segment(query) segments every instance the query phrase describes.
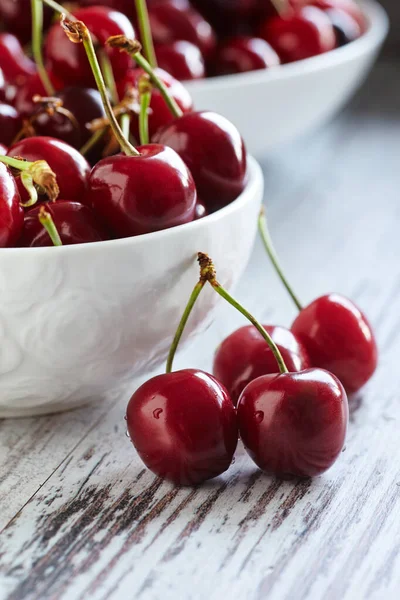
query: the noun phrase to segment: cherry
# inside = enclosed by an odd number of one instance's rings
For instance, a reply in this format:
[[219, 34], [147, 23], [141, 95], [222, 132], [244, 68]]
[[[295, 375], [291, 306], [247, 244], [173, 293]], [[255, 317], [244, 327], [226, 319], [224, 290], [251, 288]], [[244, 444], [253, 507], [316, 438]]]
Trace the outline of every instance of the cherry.
[[242, 139], [236, 127], [224, 117], [211, 111], [202, 111], [185, 114], [160, 130], [153, 138], [155, 142], [171, 147], [178, 153], [189, 168], [193, 176], [199, 195], [209, 211], [217, 210], [236, 199], [244, 189], [246, 182], [246, 150]]
[[[173, 121], [174, 117], [169, 108], [162, 95], [158, 89], [153, 89], [150, 106], [149, 123], [150, 138], [163, 126]], [[190, 94], [182, 84], [176, 79], [163, 70], [158, 68], [154, 71], [167, 88], [170, 95], [183, 113], [187, 113], [193, 109], [193, 103]], [[145, 72], [141, 69], [132, 69], [127, 72], [125, 77], [117, 86], [120, 99], [124, 97], [127, 91], [137, 87], [140, 79]], [[137, 120], [133, 118], [131, 122], [132, 133], [138, 140], [138, 127]]]
[[[11, 33], [16, 35], [21, 42], [25, 44], [29, 42], [31, 38], [31, 0], [1, 0], [0, 7], [0, 22], [2, 22], [6, 30]], [[46, 6], [44, 6], [44, 26], [45, 28], [50, 24], [51, 18], [51, 10]]]
[[155, 44], [169, 44], [178, 40], [185, 40], [190, 42], [197, 46], [201, 51], [205, 58], [208, 58], [215, 49], [216, 43], [215, 35], [210, 24], [195, 10], [191, 8], [184, 10], [172, 3], [159, 3], [149, 9], [149, 17], [151, 30]]
[[0, 66], [7, 82], [17, 86], [22, 84], [25, 80], [36, 72], [36, 68], [34, 62], [26, 56], [18, 39], [10, 33], [4, 32], [0, 32]]
[[295, 6], [310, 4], [322, 10], [342, 10], [349, 14], [358, 24], [362, 34], [367, 30], [367, 20], [361, 8], [352, 0], [291, 0], [292, 4]]
[[267, 20], [260, 27], [259, 33], [276, 51], [284, 63], [293, 62], [324, 53], [333, 49], [336, 42], [333, 27], [327, 15], [321, 10], [313, 6], [306, 6], [299, 10], [280, 15]]
[[0, 66], [0, 102], [4, 102], [7, 100], [7, 96], [6, 83], [4, 77], [3, 71]]
[[[276, 360], [270, 349], [263, 338], [253, 325], [241, 328], [229, 335], [218, 348], [214, 356], [213, 373], [218, 380], [225, 385], [235, 405], [236, 405], [241, 393], [248, 383], [263, 375], [277, 373], [278, 368]], [[289, 330], [283, 327], [275, 326], [263, 326], [278, 348], [289, 371], [293, 372], [302, 371], [312, 366], [305, 348], [296, 336]]]
[[[36, 135], [54, 137], [63, 141], [79, 149], [88, 141], [92, 134], [86, 125], [96, 119], [104, 117], [105, 113], [99, 92], [91, 88], [68, 87], [57, 93], [55, 98], [45, 99], [38, 107], [30, 119], [30, 123]], [[59, 100], [60, 105], [56, 104]]]
[[199, 11], [213, 26], [221, 35], [244, 34], [250, 33], [256, 24], [262, 19], [276, 14], [276, 10], [270, 0], [192, 0], [192, 3]]
[[[13, 246], [19, 237], [23, 228], [24, 216], [23, 210], [20, 204], [20, 197], [15, 180], [7, 166], [4, 164], [0, 163], [0, 248]], [[0, 154], [2, 154], [1, 149]]]
[[[85, 198], [88, 190], [88, 182], [90, 171], [90, 166], [84, 157], [74, 148], [60, 140], [49, 137], [30, 137], [19, 141], [10, 148], [8, 152], [8, 156], [15, 157], [20, 157], [29, 161], [45, 160], [50, 166], [56, 175], [61, 197], [65, 199], [74, 200], [85, 202]], [[18, 178], [18, 185], [22, 200], [27, 202], [27, 193], [21, 182]]]
[[312, 364], [330, 371], [336, 375], [349, 393], [357, 392], [371, 377], [376, 370], [378, 353], [375, 338], [370, 325], [366, 317], [354, 303], [338, 294], [330, 294], [315, 300], [308, 306], [301, 310], [294, 322], [291, 329], [307, 348]]
[[[93, 210], [86, 206], [78, 202], [63, 200], [58, 200], [55, 202], [46, 202], [46, 209], [50, 214], [60, 237], [62, 245], [68, 245], [101, 241], [109, 239], [109, 237], [97, 218]], [[32, 208], [25, 212], [24, 225], [24, 230], [18, 242], [18, 246], [23, 247], [52, 246], [53, 242], [39, 220], [39, 214], [43, 204]]]
[[[57, 23], [50, 28], [45, 45], [45, 53], [50, 70], [59, 74], [67, 85], [79, 85], [84, 86], [91, 85], [93, 79], [90, 67], [87, 62], [83, 48], [78, 44], [71, 44], [64, 33], [62, 27]], [[106, 40], [112, 35], [123, 35], [134, 38], [135, 33], [131, 24], [125, 15], [109, 8], [102, 6], [81, 8], [73, 13], [75, 18], [84, 22], [100, 46], [104, 47]], [[106, 48], [111, 63], [115, 79], [121, 79], [131, 64], [129, 57], [112, 49]]]
[[203, 57], [198, 47], [187, 41], [176, 41], [169, 44], [164, 44], [156, 46], [155, 50], [158, 64], [164, 70], [180, 81], [201, 79], [205, 77], [205, 66]]
[[167, 479], [178, 485], [195, 485], [219, 475], [226, 471], [231, 464], [238, 440], [238, 432], [235, 410], [226, 389], [213, 377], [205, 372], [193, 369], [159, 375], [146, 382], [132, 395], [127, 408], [127, 427], [132, 442], [146, 466], [157, 475]]
[[222, 75], [245, 72], [263, 69], [276, 66], [280, 64], [280, 60], [278, 54], [264, 39], [246, 36], [238, 36], [228, 40], [220, 46], [213, 61], [213, 74]]
[[240, 436], [249, 455], [262, 470], [284, 478], [289, 476], [304, 477], [313, 477], [321, 474], [331, 467], [343, 450], [348, 422], [348, 403], [345, 391], [339, 380], [333, 375], [321, 369], [309, 369], [298, 373], [286, 373], [265, 375], [251, 382], [243, 391], [238, 404], [238, 416]]
[[356, 20], [346, 11], [339, 9], [330, 9], [325, 11], [325, 14], [329, 17], [334, 29], [336, 40], [336, 46], [339, 47], [343, 46], [357, 39], [361, 36], [362, 32], [360, 27]]
[[[29, 118], [36, 108], [33, 98], [36, 96], [46, 96], [47, 94], [40, 77], [38, 73], [35, 74], [26, 79], [24, 83], [17, 90], [14, 103], [16, 108], [23, 117]], [[62, 86], [61, 82], [50, 72], [48, 72], [49, 77], [55, 89], [59, 90]]]
[[354, 303], [338, 294], [330, 294], [317, 299], [308, 306], [304, 308], [290, 286], [280, 265], [269, 234], [265, 216], [262, 210], [259, 220], [259, 230], [266, 250], [281, 280], [299, 311], [299, 314], [292, 325], [291, 330], [305, 347], [310, 358], [312, 365], [328, 370], [338, 377], [349, 394], [359, 390], [371, 377], [376, 369], [378, 352], [374, 334], [365, 316]]
[[10, 145], [18, 133], [21, 128], [22, 124], [22, 120], [20, 115], [16, 109], [12, 106], [4, 103], [0, 103], [0, 142], [6, 146]]
[[107, 7], [124, 14], [133, 22], [136, 16], [135, 5], [134, 0], [79, 0], [78, 4], [82, 7], [97, 6], [102, 6]]
[[137, 148], [141, 156], [126, 156], [122, 154], [103, 159], [93, 168], [89, 181], [90, 191], [87, 200], [117, 237], [125, 237], [147, 233], [176, 226], [193, 220], [195, 216], [196, 190], [191, 174], [179, 156], [170, 148], [156, 144], [151, 144]]

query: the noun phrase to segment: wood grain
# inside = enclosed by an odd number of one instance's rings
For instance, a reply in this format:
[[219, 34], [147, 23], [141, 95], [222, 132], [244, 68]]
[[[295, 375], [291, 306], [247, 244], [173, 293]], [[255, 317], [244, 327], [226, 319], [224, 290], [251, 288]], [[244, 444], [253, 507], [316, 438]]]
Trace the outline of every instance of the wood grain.
[[[381, 353], [380, 368], [373, 380], [351, 404], [351, 424], [345, 452], [330, 472], [312, 481], [278, 481], [259, 472], [241, 447], [229, 472], [202, 487], [178, 489], [155, 478], [144, 469], [125, 434], [124, 414], [127, 398], [117, 398], [114, 404], [88, 407], [69, 414], [0, 423], [0, 520], [3, 530], [0, 541], [0, 598], [6, 600], [96, 600], [183, 598], [219, 600], [224, 597], [280, 600], [397, 599], [400, 588], [400, 451], [399, 403], [400, 247], [399, 225], [400, 87], [397, 66], [382, 62], [351, 107], [329, 127], [265, 159], [266, 203], [275, 242], [299, 295], [306, 301], [331, 289], [350, 295], [366, 310], [377, 330]], [[265, 322], [289, 324], [295, 313], [258, 245], [237, 295]], [[177, 366], [210, 367], [213, 349], [223, 336], [244, 321], [228, 307], [223, 307], [218, 322], [177, 359]]]

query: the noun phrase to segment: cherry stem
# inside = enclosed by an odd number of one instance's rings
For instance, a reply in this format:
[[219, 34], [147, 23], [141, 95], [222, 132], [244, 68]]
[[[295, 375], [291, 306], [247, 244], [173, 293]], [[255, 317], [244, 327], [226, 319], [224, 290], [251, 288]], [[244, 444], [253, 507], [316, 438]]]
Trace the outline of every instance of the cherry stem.
[[3, 155], [0, 155], [0, 161], [9, 166], [20, 171], [28, 171], [33, 163], [28, 161], [21, 160], [11, 157]]
[[48, 5], [51, 8], [57, 13], [65, 15], [68, 19], [75, 20], [76, 20], [74, 16], [67, 10], [61, 5], [54, 0], [41, 0], [44, 4]]
[[266, 216], [264, 208], [262, 208], [259, 215], [258, 221], [258, 225], [261, 238], [268, 255], [278, 275], [293, 301], [299, 311], [300, 311], [304, 308], [298, 298], [293, 291], [293, 290], [285, 276], [283, 270], [280, 265], [278, 256], [274, 248], [268, 228]]
[[43, 204], [40, 208], [38, 217], [41, 224], [45, 229], [49, 236], [54, 246], [61, 246], [63, 245], [57, 229], [50, 213], [44, 208]]
[[209, 256], [203, 253], [198, 253], [198, 259], [201, 269], [202, 277], [206, 279], [217, 293], [251, 322], [256, 328], [268, 345], [276, 360], [279, 368], [280, 373], [288, 373], [288, 370], [279, 349], [274, 342], [271, 337], [261, 324], [257, 321], [255, 317], [250, 313], [223, 288], [216, 278], [215, 266]]
[[120, 120], [120, 125], [125, 137], [129, 140], [130, 130], [130, 113], [126, 113], [121, 115]]
[[84, 156], [96, 145], [98, 141], [100, 141], [105, 134], [107, 130], [107, 127], [103, 127], [105, 128], [95, 131], [89, 139], [80, 149], [80, 153]]
[[31, 0], [32, 26], [32, 51], [40, 79], [47, 94], [51, 96], [54, 95], [55, 91], [44, 65], [42, 50], [43, 11], [43, 7], [42, 0]]
[[25, 204], [21, 206], [31, 206], [37, 202], [38, 197], [36, 189], [34, 184], [40, 187], [50, 200], [55, 201], [60, 193], [55, 174], [52, 170], [47, 162], [43, 160], [39, 160], [32, 162], [17, 159], [13, 157], [0, 155], [0, 161], [8, 166], [21, 172], [21, 180], [31, 199]]
[[282, 15], [283, 14], [289, 10], [290, 12], [291, 8], [290, 3], [286, 0], [270, 0], [278, 15]]
[[107, 41], [108, 46], [119, 48], [122, 51], [126, 52], [135, 60], [136, 64], [144, 70], [149, 76], [151, 81], [160, 92], [169, 109], [175, 118], [179, 118], [183, 116], [183, 112], [172, 96], [170, 94], [167, 88], [146, 59], [140, 52], [141, 46], [139, 42], [135, 40], [128, 40], [125, 36], [119, 35], [110, 37]]
[[139, 122], [139, 133], [141, 146], [149, 143], [148, 111], [150, 106], [152, 89], [151, 90], [151, 85], [148, 80], [147, 76], [143, 76], [139, 82], [140, 105]]
[[125, 137], [113, 112], [99, 64], [97, 58], [89, 31], [84, 23], [80, 21], [72, 21], [68, 19], [63, 15], [61, 18], [61, 24], [69, 39], [75, 43], [83, 43], [94, 77], [102, 99], [105, 111], [114, 134], [121, 149], [127, 156], [140, 156], [139, 152], [135, 149]]
[[111, 100], [114, 105], [118, 103], [118, 94], [112, 66], [109, 58], [105, 51], [101, 49], [100, 54], [100, 61], [101, 69], [106, 86], [110, 94]]
[[149, 63], [153, 68], [157, 68], [157, 62], [151, 30], [148, 11], [147, 4], [146, 0], [135, 0], [135, 3], [139, 26], [141, 40], [143, 45], [144, 54]]
[[192, 292], [187, 305], [181, 319], [176, 332], [172, 343], [169, 352], [166, 365], [166, 373], [171, 373], [172, 370], [174, 357], [181, 338], [186, 325], [193, 308], [207, 280], [201, 278], [195, 286]]

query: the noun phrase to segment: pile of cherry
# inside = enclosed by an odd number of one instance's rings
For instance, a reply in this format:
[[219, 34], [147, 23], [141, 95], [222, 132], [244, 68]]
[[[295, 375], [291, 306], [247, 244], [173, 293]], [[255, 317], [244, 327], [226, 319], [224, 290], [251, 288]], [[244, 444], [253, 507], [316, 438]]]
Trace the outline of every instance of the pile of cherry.
[[[235, 126], [222, 116], [208, 111], [195, 112], [191, 97], [183, 85], [168, 73], [146, 60], [135, 41], [136, 33], [126, 15], [104, 6], [92, 6], [76, 10], [71, 14], [55, 2], [56, 10], [65, 16], [61, 25], [59, 14], [47, 33], [42, 50], [41, 19], [46, 17], [47, 1], [34, 0], [32, 48], [36, 63], [26, 55], [16, 34], [0, 32], [0, 164], [0, 225], [0, 247], [19, 246], [23, 247], [83, 243], [139, 235], [190, 222], [222, 207], [236, 199], [246, 185], [246, 152], [243, 141]], [[16, 22], [23, 37], [28, 5], [22, 0], [11, 3], [16, 10]], [[144, 27], [143, 42], [148, 59], [152, 61], [152, 42]], [[144, 0], [135, 0], [143, 13], [142, 23], [147, 20]], [[69, 23], [80, 23], [83, 32], [71, 33]]]

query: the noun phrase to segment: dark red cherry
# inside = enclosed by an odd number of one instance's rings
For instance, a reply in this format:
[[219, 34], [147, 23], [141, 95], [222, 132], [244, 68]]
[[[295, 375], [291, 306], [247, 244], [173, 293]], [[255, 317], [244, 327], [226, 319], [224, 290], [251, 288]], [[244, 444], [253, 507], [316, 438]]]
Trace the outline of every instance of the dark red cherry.
[[127, 422], [128, 432], [132, 442], [146, 466], [157, 475], [179, 485], [195, 485], [217, 476], [226, 471], [232, 462], [238, 439], [237, 419], [234, 407], [225, 388], [212, 376], [204, 372], [191, 369], [156, 376], [144, 384], [133, 394], [127, 408]]
[[[95, 6], [78, 10], [73, 13], [76, 19], [83, 21], [90, 31], [95, 40], [109, 56], [112, 66], [115, 79], [120, 79], [132, 64], [132, 58], [126, 54], [104, 45], [108, 38], [115, 35], [124, 35], [130, 39], [135, 38], [135, 32], [129, 20], [124, 14], [103, 6]], [[66, 85], [92, 86], [93, 81], [92, 72], [82, 44], [71, 43], [58, 22], [50, 28], [45, 45], [45, 53], [50, 70], [58, 74]]]
[[25, 80], [36, 72], [36, 67], [33, 61], [27, 57], [18, 39], [10, 33], [4, 32], [0, 32], [0, 67], [2, 70], [5, 78], [8, 83], [17, 86], [22, 84]]
[[209, 57], [214, 50], [216, 45], [216, 40], [215, 35], [211, 26], [195, 9], [191, 8], [183, 10], [178, 6], [171, 3], [161, 3], [154, 6], [149, 9], [149, 17], [152, 34], [155, 44], [169, 44], [178, 40], [185, 40], [191, 42], [199, 48], [205, 58]]
[[[97, 90], [90, 88], [69, 87], [62, 90], [56, 94], [56, 98], [60, 99], [62, 103], [61, 111], [55, 110], [49, 114], [39, 105], [37, 111], [31, 116], [31, 123], [36, 135], [53, 137], [62, 140], [79, 150], [92, 135], [86, 125], [95, 119], [102, 118], [105, 114], [100, 94]], [[63, 110], [68, 111], [67, 115]]]
[[[29, 161], [46, 160], [56, 175], [57, 182], [60, 189], [60, 197], [66, 199], [73, 200], [85, 203], [85, 199], [88, 188], [88, 182], [90, 171], [90, 166], [84, 157], [74, 148], [62, 141], [49, 137], [30, 137], [21, 140], [12, 146], [8, 152], [8, 156], [20, 157]], [[28, 201], [28, 195], [18, 178], [18, 186], [23, 202]]]
[[207, 209], [206, 208], [204, 204], [200, 198], [198, 198], [196, 203], [195, 212], [195, 220], [198, 220], [208, 215]]
[[339, 294], [330, 294], [317, 299], [299, 313], [291, 328], [293, 332], [302, 342], [307, 350], [313, 365], [328, 370], [338, 377], [349, 394], [357, 391], [370, 379], [377, 367], [378, 350], [374, 334], [366, 317], [354, 303]]
[[211, 212], [231, 202], [238, 197], [245, 187], [246, 179], [246, 150], [242, 139], [236, 127], [225, 117], [210, 111], [188, 113], [176, 119], [157, 133], [154, 137], [154, 141], [172, 148], [178, 153], [189, 168], [193, 176], [198, 193], [207, 208]]
[[332, 466], [342, 451], [345, 441], [348, 419], [348, 403], [345, 391], [339, 380], [333, 374], [321, 369], [309, 369], [299, 373], [271, 374], [260, 377], [252, 382], [244, 389], [238, 404], [238, 418], [240, 435], [247, 451], [256, 464], [264, 471], [285, 478], [289, 476], [304, 477], [313, 477], [321, 474]]
[[247, 36], [237, 36], [226, 41], [220, 46], [212, 63], [211, 69], [213, 74], [220, 75], [232, 74], [264, 69], [276, 66], [280, 64], [280, 60], [278, 55], [272, 47], [264, 39]]
[[192, 176], [181, 158], [170, 148], [155, 144], [151, 144], [137, 148], [141, 156], [126, 156], [121, 154], [103, 159], [94, 166], [90, 178], [89, 203], [102, 218], [104, 222], [116, 237], [127, 237], [161, 230], [192, 221], [195, 215], [196, 191]]
[[[154, 88], [152, 92], [149, 117], [149, 132], [151, 137], [162, 127], [175, 119], [159, 91]], [[168, 73], [159, 68], [154, 70], [166, 86], [170, 94], [174, 99], [185, 114], [193, 109], [193, 102], [191, 96], [182, 83]], [[139, 79], [143, 76], [144, 72], [142, 69], [132, 69], [127, 72], [125, 77], [118, 85], [118, 93], [121, 100], [127, 91], [137, 87]], [[138, 132], [138, 120], [132, 117], [131, 124], [131, 130], [136, 139], [139, 139]]]
[[198, 47], [187, 41], [176, 41], [169, 44], [157, 45], [155, 49], [158, 65], [165, 71], [169, 73], [178, 80], [183, 81], [201, 79], [205, 77], [205, 65], [203, 57]]
[[268, 0], [192, 0], [192, 3], [199, 11], [217, 30], [220, 35], [227, 36], [239, 34], [249, 34], [260, 21], [268, 16], [276, 15], [276, 11], [272, 3]]
[[343, 46], [357, 39], [361, 36], [362, 32], [360, 27], [356, 20], [346, 11], [339, 9], [330, 9], [325, 11], [325, 14], [329, 17], [334, 29], [336, 40], [336, 46], [339, 47]]
[[284, 14], [269, 19], [262, 24], [259, 31], [259, 35], [268, 42], [276, 51], [284, 64], [307, 58], [327, 52], [335, 47], [336, 40], [332, 24], [326, 14], [321, 10], [313, 6], [306, 6], [297, 11]]
[[[24, 217], [24, 213], [20, 203], [20, 197], [15, 180], [7, 166], [0, 162], [0, 248], [13, 246], [20, 236], [23, 227]], [[0, 154], [2, 154], [1, 149]]]
[[[31, 8], [31, 0], [1, 0], [0, 5], [0, 22], [2, 22], [6, 31], [16, 35], [23, 44], [30, 42], [31, 38], [32, 23]], [[44, 30], [50, 24], [52, 12], [47, 5], [43, 5], [43, 24]]]
[[[245, 387], [253, 380], [263, 375], [278, 373], [277, 363], [268, 345], [253, 325], [242, 327], [227, 337], [217, 349], [214, 357], [213, 374], [228, 390], [235, 405], [237, 404], [240, 395]], [[287, 367], [290, 372], [302, 371], [311, 367], [310, 359], [304, 346], [290, 330], [279, 326], [263, 326], [270, 335], [280, 351]]]
[[[62, 200], [46, 203], [46, 209], [51, 215], [63, 245], [68, 245], [101, 241], [109, 239], [108, 235], [92, 209], [78, 202]], [[39, 220], [39, 216], [40, 206], [34, 206], [25, 213], [23, 234], [19, 240], [18, 246], [23, 247], [52, 246], [53, 244], [48, 234], [42, 225]]]
[[12, 106], [4, 103], [0, 103], [0, 142], [8, 147], [10, 145], [19, 132], [22, 126], [22, 119], [20, 115], [16, 109]]
[[[36, 106], [33, 100], [34, 96], [45, 96], [47, 95], [46, 91], [38, 74], [36, 72], [35, 74], [26, 79], [24, 83], [17, 90], [14, 103], [16, 108], [23, 117], [26, 118], [30, 117], [32, 113], [36, 110]], [[49, 77], [56, 90], [60, 89], [62, 85], [58, 78], [50, 72], [48, 72]]]

